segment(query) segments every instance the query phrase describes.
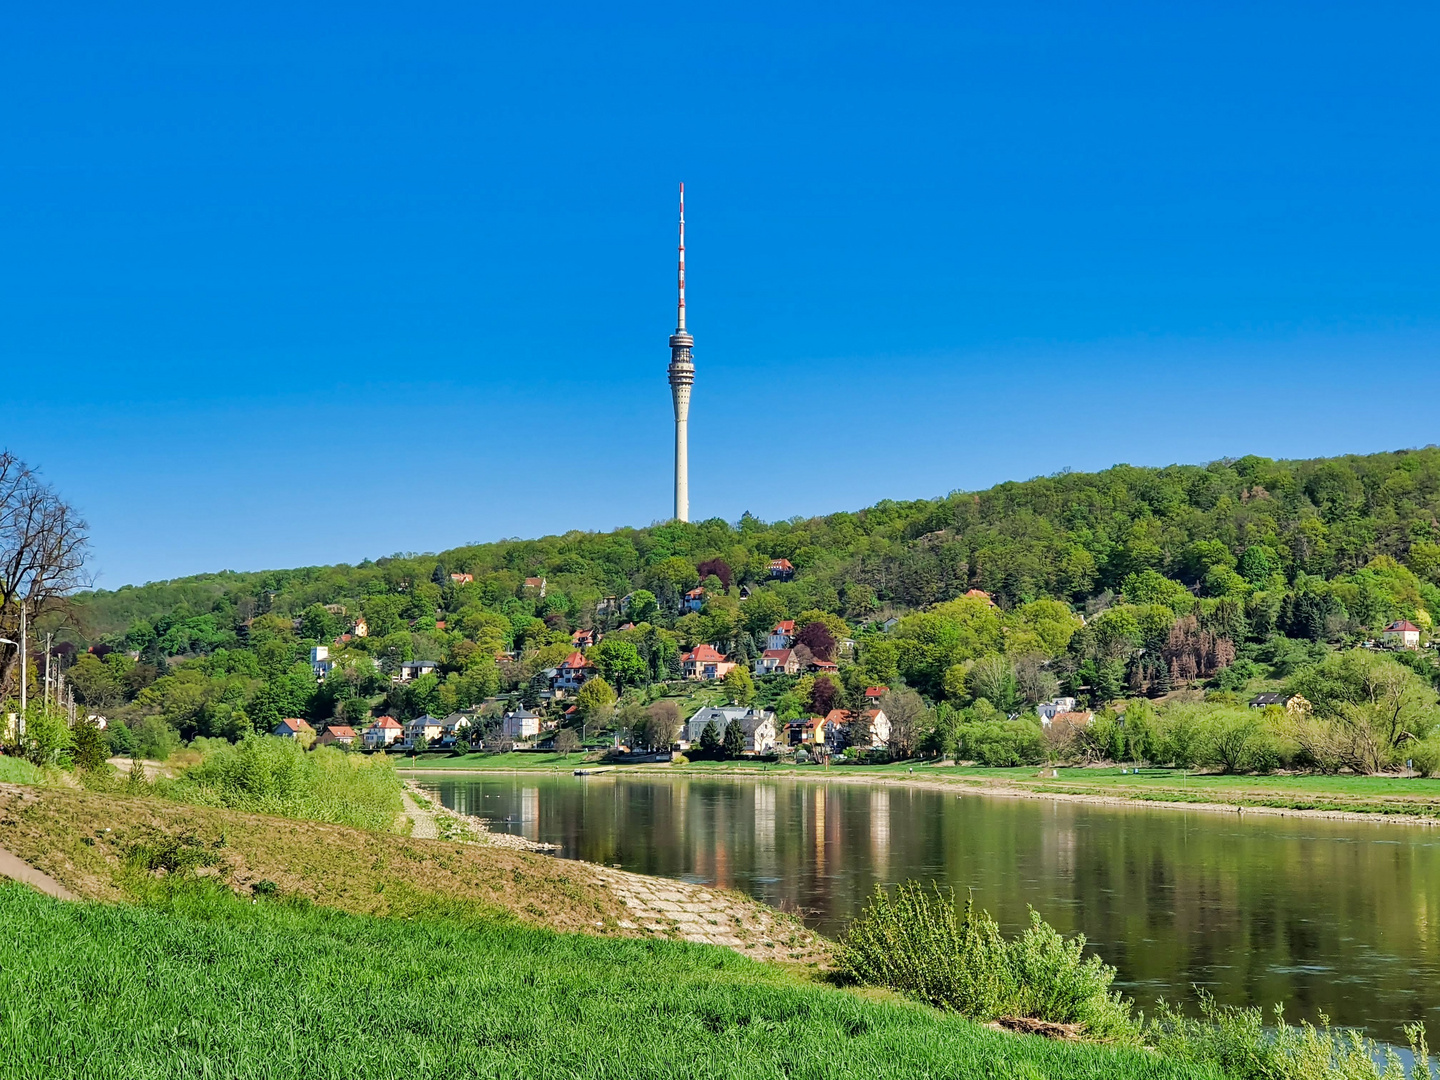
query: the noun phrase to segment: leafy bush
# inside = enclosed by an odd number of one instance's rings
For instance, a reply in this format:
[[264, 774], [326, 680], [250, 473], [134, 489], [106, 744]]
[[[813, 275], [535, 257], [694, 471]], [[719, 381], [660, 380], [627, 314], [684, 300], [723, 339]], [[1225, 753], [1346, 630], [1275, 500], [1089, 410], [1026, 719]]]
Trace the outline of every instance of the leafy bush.
[[161, 870], [173, 874], [183, 874], [202, 866], [213, 866], [218, 860], [216, 854], [196, 836], [187, 834], [178, 836], [163, 836], [147, 841], [141, 841], [131, 845], [126, 853], [127, 862], [145, 871]]
[[308, 753], [291, 739], [252, 735], [235, 745], [225, 745], [209, 750], [198, 764], [186, 770], [179, 779], [161, 784], [162, 793], [182, 801], [374, 829], [390, 828], [401, 808], [401, 782], [387, 757], [349, 754], [325, 746]]
[[[1382, 1056], [1379, 1046], [1356, 1031], [1334, 1031], [1323, 1017], [1319, 1028], [1304, 1021], [1297, 1027], [1287, 1024], [1277, 1006], [1274, 1027], [1267, 1029], [1260, 1009], [1218, 1005], [1209, 994], [1200, 991], [1200, 1018], [1187, 1017], [1162, 1002], [1154, 1019], [1146, 1026], [1145, 1039], [1166, 1057], [1212, 1067], [1235, 1080], [1405, 1080], [1405, 1070], [1397, 1053], [1387, 1046]], [[1423, 1024], [1405, 1028], [1416, 1062], [1427, 1063], [1423, 1072], [1417, 1067], [1410, 1080], [1430, 1080], [1429, 1059]]]
[[990, 767], [1006, 767], [1042, 764], [1047, 756], [1040, 726], [1033, 719], [993, 720], [958, 725], [957, 732], [957, 750], [960, 756]]
[[1127, 1001], [1108, 991], [1116, 972], [1097, 957], [1084, 957], [1084, 936], [1066, 939], [1031, 912], [1032, 926], [1017, 939], [1007, 941], [987, 912], [975, 910], [971, 900], [958, 912], [953, 892], [910, 881], [899, 885], [892, 895], [879, 885], [869, 905], [850, 925], [840, 943], [837, 969], [850, 981], [895, 989], [978, 1020], [1013, 1015], [1082, 1025], [1088, 1033], [1116, 1037], [1131, 1036], [1138, 1030]]

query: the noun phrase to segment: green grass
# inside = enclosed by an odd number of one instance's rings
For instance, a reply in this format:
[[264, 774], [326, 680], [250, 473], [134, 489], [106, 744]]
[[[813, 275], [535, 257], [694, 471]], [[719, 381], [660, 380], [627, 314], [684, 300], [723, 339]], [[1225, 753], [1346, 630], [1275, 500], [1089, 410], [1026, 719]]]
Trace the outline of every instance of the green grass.
[[45, 778], [41, 770], [24, 759], [10, 756], [0, 756], [0, 783], [29, 784], [38, 784]]
[[400, 921], [340, 914], [281, 901], [249, 905], [212, 894], [179, 893], [162, 906], [61, 904], [17, 886], [0, 886], [0, 1076], [20, 1078], [317, 1077], [356, 1080], [374, 1077], [809, 1077], [1202, 1078], [1214, 1073], [1137, 1051], [1008, 1035], [901, 1000], [868, 998], [712, 947], [563, 935], [496, 922]]

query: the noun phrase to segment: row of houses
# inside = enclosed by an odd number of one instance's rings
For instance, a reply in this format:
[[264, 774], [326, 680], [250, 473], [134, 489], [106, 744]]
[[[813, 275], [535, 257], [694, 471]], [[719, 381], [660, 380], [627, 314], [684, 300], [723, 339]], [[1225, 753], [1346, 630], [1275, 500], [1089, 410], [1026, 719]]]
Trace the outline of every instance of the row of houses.
[[713, 724], [721, 741], [731, 723], [738, 724], [744, 737], [744, 753], [765, 756], [786, 747], [793, 748], [805, 747], [808, 751], [834, 754], [858, 743], [865, 749], [880, 749], [888, 745], [891, 727], [889, 719], [878, 706], [868, 706], [860, 711], [866, 722], [861, 739], [855, 740], [855, 715], [847, 710], [833, 709], [825, 717], [813, 716], [781, 725], [777, 723], [773, 710], [741, 706], [713, 706], [700, 709], [683, 725], [677, 747], [683, 751], [699, 746], [706, 728]]

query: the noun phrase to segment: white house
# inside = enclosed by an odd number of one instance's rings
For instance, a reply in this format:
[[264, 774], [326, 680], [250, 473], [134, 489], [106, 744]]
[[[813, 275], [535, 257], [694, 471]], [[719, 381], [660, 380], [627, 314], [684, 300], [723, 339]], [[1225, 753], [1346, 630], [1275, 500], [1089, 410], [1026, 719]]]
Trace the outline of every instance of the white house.
[[765, 650], [757, 660], [755, 666], [755, 675], [763, 675], [781, 673], [792, 675], [797, 674], [799, 670], [799, 660], [795, 656], [793, 650], [786, 648]]
[[595, 666], [577, 650], [571, 653], [555, 670], [551, 683], [552, 689], [565, 691], [578, 689], [589, 678], [595, 674]]
[[778, 623], [772, 630], [767, 640], [766, 650], [782, 650], [789, 649], [793, 644], [795, 636], [795, 625], [793, 620], [785, 620]]
[[271, 734], [279, 737], [298, 738], [305, 732], [313, 733], [314, 729], [304, 720], [299, 718], [289, 718], [281, 720]]
[[310, 662], [316, 678], [322, 680], [329, 674], [333, 667], [333, 662], [329, 657], [329, 649], [325, 646], [313, 646], [310, 651]]
[[435, 672], [438, 667], [438, 662], [429, 660], [414, 660], [402, 662], [399, 678], [399, 682], [407, 682], [419, 677]]
[[684, 724], [680, 740], [682, 749], [698, 745], [707, 725], [713, 722], [721, 739], [730, 723], [738, 723], [745, 736], [745, 752], [764, 754], [773, 751], [777, 743], [777, 730], [775, 726], [773, 710], [758, 710], [741, 706], [707, 707], [699, 710]]
[[864, 749], [883, 749], [888, 743], [891, 731], [891, 726], [887, 716], [880, 708], [864, 708], [862, 715], [868, 719], [868, 743], [863, 740], [853, 740], [853, 733], [850, 729], [853, 714], [845, 710], [836, 709], [831, 711], [825, 719], [829, 732], [842, 733], [845, 740]]
[[392, 717], [387, 715], [381, 717], [363, 732], [362, 741], [365, 747], [372, 750], [387, 747], [393, 744], [403, 733], [402, 726]]
[[1398, 620], [1387, 625], [1382, 632], [1382, 639], [1384, 643], [1409, 649], [1415, 649], [1419, 647], [1420, 629], [1407, 620]]

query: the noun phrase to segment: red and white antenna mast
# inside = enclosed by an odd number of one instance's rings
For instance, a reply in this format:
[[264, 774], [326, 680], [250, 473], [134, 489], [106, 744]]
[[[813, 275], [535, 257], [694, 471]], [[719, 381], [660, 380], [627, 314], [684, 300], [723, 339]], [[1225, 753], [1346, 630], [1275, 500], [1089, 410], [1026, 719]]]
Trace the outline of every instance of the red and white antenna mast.
[[677, 330], [683, 331], [686, 325], [685, 318], [685, 227], [684, 204], [684, 185], [682, 181], [679, 186], [679, 227], [678, 268], [678, 305]]

